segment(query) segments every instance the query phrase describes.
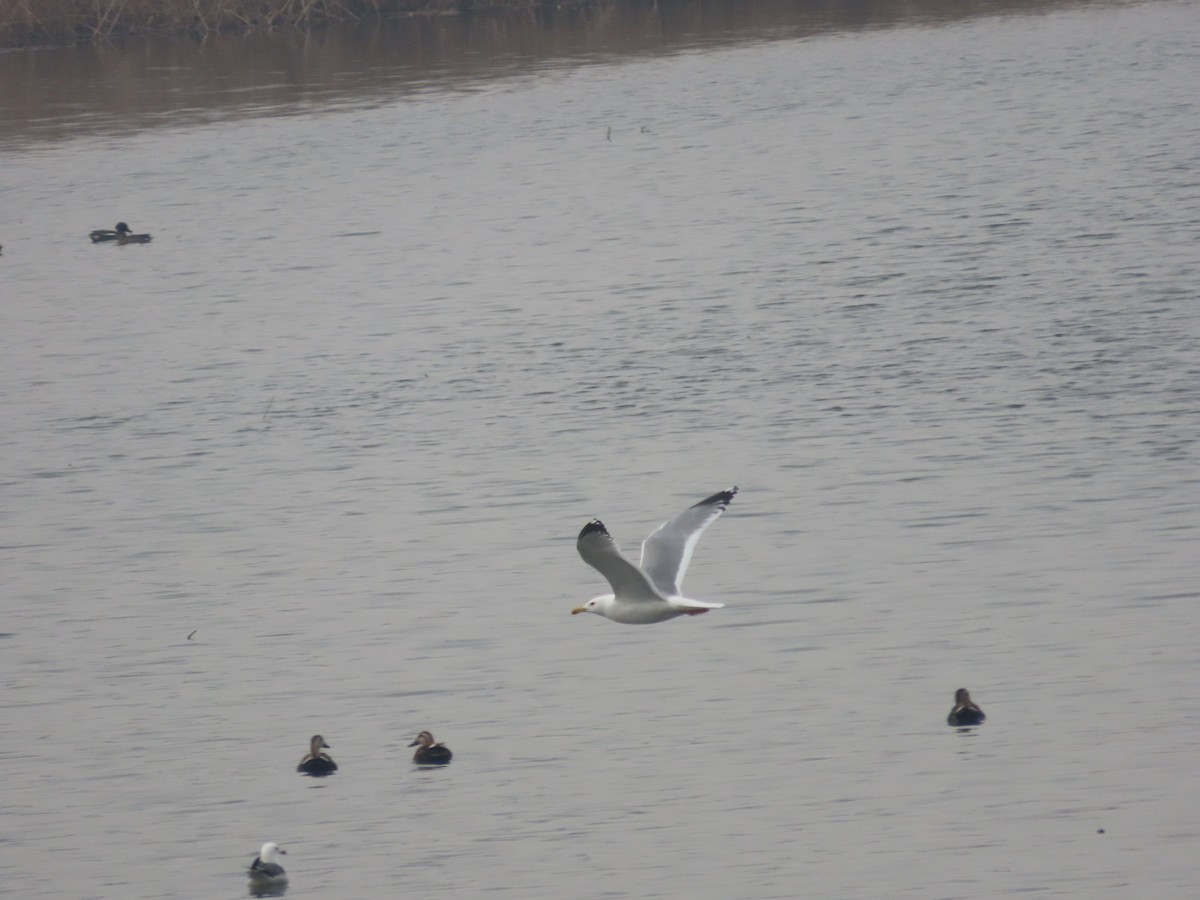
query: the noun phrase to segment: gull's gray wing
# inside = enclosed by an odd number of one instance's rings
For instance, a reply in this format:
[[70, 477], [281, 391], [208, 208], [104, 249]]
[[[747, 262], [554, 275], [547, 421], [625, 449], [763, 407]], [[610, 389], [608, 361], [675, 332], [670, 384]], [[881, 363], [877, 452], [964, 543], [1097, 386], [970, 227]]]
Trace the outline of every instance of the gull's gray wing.
[[577, 542], [577, 549], [583, 560], [603, 575], [612, 588], [614, 595], [624, 600], [635, 601], [641, 600], [663, 602], [664, 600], [645, 573], [623, 555], [603, 524], [598, 520], [592, 520], [581, 530]]
[[681, 596], [683, 579], [702, 531], [724, 512], [738, 491], [736, 486], [706, 498], [660, 526], [646, 538], [642, 545], [641, 568], [660, 592], [667, 596]]

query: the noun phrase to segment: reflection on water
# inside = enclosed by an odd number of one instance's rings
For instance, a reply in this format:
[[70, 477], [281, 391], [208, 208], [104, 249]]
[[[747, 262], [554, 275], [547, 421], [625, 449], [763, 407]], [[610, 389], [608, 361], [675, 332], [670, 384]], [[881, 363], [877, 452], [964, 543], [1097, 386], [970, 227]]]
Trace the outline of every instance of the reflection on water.
[[257, 898], [282, 897], [286, 895], [288, 890], [288, 884], [268, 887], [258, 886], [252, 883], [248, 887], [249, 896]]
[[288, 885], [266, 887], [257, 886], [252, 883], [248, 886], [249, 896], [258, 898], [281, 897], [287, 895]]
[[454, 16], [414, 16], [382, 23], [309, 32], [192, 39], [146, 38], [107, 45], [0, 53], [0, 143], [73, 137], [88, 132], [127, 132], [159, 124], [182, 124], [236, 117], [294, 113], [329, 103], [369, 104], [401, 94], [456, 87], [466, 89], [484, 80], [527, 74], [550, 65], [598, 63], [629, 56], [681, 51], [723, 43], [796, 38], [830, 31], [883, 27], [914, 21], [945, 22], [976, 16], [1079, 5], [1082, 0], [913, 0], [901, 3], [885, 2], [764, 0], [760, 2], [669, 0], [662, 2], [484, 12]]

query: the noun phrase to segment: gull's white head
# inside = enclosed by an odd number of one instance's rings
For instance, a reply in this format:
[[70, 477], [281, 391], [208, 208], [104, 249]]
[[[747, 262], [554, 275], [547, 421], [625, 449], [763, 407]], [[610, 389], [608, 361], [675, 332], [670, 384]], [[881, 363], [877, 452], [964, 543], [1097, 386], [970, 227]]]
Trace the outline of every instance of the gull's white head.
[[584, 605], [572, 609], [572, 615], [583, 613], [594, 613], [602, 616], [607, 617], [611, 603], [614, 599], [613, 595], [603, 595], [587, 601]]
[[262, 845], [259, 855], [260, 860], [264, 863], [270, 863], [275, 862], [277, 855], [286, 855], [286, 851], [281, 848], [276, 842], [267, 842]]

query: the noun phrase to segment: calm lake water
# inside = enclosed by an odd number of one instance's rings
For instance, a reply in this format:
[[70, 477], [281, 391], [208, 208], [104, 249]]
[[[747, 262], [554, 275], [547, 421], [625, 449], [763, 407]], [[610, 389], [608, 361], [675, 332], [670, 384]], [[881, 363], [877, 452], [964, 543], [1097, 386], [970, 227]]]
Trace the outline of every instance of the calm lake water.
[[[821, 5], [709, 3], [533, 18], [445, 19], [353, 32], [0, 54], [0, 393], [0, 529], [5, 683], [0, 883], [17, 898], [244, 898], [244, 867], [266, 839], [286, 847], [291, 897], [592, 898], [1195, 897], [1200, 889], [1198, 458], [1200, 431], [1200, 6], [1190, 3], [911, 4], [888, 18]], [[579, 527], [598, 515], [630, 554], [661, 519], [733, 483], [742, 491], [699, 545], [687, 591], [728, 608], [639, 629], [568, 611], [607, 587], [574, 551]], [[415, 771], [406, 745], [425, 728], [456, 752], [448, 769]], [[293, 771], [314, 732], [326, 735], [340, 773], [315, 782]], [[969, 687], [989, 721], [961, 733], [944, 724], [956, 687]], [[124, 220], [155, 237], [149, 246], [90, 245], [86, 233]]]

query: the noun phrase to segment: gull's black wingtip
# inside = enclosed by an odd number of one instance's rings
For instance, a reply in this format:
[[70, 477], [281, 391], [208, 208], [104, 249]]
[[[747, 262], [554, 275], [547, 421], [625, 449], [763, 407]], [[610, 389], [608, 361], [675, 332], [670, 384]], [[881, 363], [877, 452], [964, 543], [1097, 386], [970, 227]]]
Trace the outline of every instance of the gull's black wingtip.
[[734, 497], [738, 492], [738, 487], [734, 486], [729, 489], [717, 493], [695, 504], [694, 507], [709, 506], [717, 505], [724, 509], [732, 502]]
[[593, 519], [584, 526], [579, 535], [580, 540], [590, 535], [597, 533], [608, 535], [607, 529], [601, 521], [597, 519]]

